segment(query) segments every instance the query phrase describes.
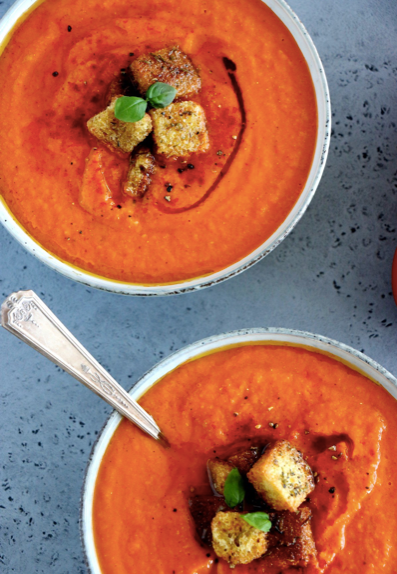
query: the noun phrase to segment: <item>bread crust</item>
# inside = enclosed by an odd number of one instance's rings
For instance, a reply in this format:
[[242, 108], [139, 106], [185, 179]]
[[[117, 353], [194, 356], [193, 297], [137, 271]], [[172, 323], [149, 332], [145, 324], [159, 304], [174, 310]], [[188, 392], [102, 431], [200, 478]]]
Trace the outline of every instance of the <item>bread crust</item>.
[[255, 489], [270, 506], [277, 510], [285, 510], [296, 511], [315, 486], [311, 469], [304, 459], [301, 453], [286, 440], [278, 440], [274, 445], [269, 447], [247, 474], [247, 477]]
[[133, 149], [147, 137], [152, 130], [152, 121], [150, 116], [147, 112], [139, 122], [124, 122], [116, 118], [114, 112], [115, 105], [118, 98], [119, 97], [115, 96], [108, 107], [104, 110], [87, 121], [88, 131], [111, 150], [123, 153], [131, 153]]
[[140, 56], [133, 61], [130, 66], [131, 72], [141, 94], [144, 96], [149, 87], [156, 82], [161, 82], [166, 83], [172, 86], [176, 89], [176, 97], [182, 97], [195, 94], [201, 89], [201, 80], [198, 72], [188, 56], [177, 46], [173, 46]]
[[134, 198], [142, 198], [147, 191], [151, 182], [151, 177], [155, 172], [156, 163], [154, 157], [146, 146], [142, 146], [133, 153], [130, 158], [130, 162], [126, 180], [123, 186], [123, 192], [124, 194]]
[[248, 524], [238, 512], [223, 512], [221, 511], [216, 514], [211, 523], [212, 537], [212, 542], [213, 548], [218, 557], [225, 559], [230, 565], [247, 564], [260, 557], [266, 552], [267, 546], [267, 535], [262, 531]]
[[195, 152], [205, 152], [209, 147], [209, 139], [206, 124], [205, 112], [199, 104], [191, 101], [183, 101], [185, 102], [174, 103], [162, 109], [153, 109], [149, 111], [153, 122], [154, 138], [158, 152], [163, 154], [168, 157], [175, 157], [185, 156]]

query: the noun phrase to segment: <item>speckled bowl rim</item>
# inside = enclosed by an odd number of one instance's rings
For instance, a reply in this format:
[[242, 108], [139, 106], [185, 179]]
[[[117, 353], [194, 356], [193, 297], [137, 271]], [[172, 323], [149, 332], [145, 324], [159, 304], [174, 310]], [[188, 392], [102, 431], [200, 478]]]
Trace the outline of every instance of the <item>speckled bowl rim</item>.
[[[310, 350], [324, 353], [358, 371], [387, 390], [391, 396], [397, 399], [397, 379], [384, 368], [364, 354], [342, 343], [322, 336], [301, 331], [279, 328], [256, 328], [235, 331], [206, 338], [183, 348], [161, 361], [138, 380], [136, 384], [129, 392], [133, 398], [138, 399], [150, 388], [167, 374], [186, 362], [198, 358], [204, 354], [221, 351], [232, 346], [243, 346], [251, 343], [276, 344], [304, 347]], [[80, 532], [87, 567], [90, 574], [102, 574], [99, 564], [95, 548], [92, 524], [92, 508], [94, 488], [99, 467], [109, 442], [122, 418], [115, 410], [110, 416], [100, 432], [90, 454], [85, 474], [82, 490], [80, 508]]]
[[[11, 234], [24, 248], [41, 261], [65, 276], [88, 286], [120, 294], [148, 296], [178, 294], [197, 290], [214, 285], [239, 274], [265, 257], [289, 234], [305, 212], [318, 186], [324, 169], [330, 142], [331, 118], [330, 97], [324, 69], [314, 44], [302, 23], [284, 0], [263, 0], [287, 27], [294, 37], [308, 65], [315, 89], [318, 113], [318, 126], [316, 147], [311, 169], [305, 186], [291, 212], [275, 232], [262, 244], [248, 255], [235, 263], [217, 272], [204, 276], [169, 284], [149, 285], [122, 282], [98, 276], [74, 266], [60, 259], [43, 248], [22, 226], [11, 213], [4, 200], [0, 196], [0, 221]], [[37, 0], [18, 0], [6, 13], [0, 21], [0, 46], [4, 42], [19, 19], [35, 4]]]

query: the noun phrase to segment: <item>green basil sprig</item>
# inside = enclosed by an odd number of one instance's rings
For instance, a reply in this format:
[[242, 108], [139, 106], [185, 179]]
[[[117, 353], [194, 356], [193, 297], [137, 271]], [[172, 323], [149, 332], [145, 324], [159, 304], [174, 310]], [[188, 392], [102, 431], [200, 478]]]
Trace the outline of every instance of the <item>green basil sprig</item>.
[[163, 108], [172, 103], [176, 95], [176, 89], [172, 86], [168, 84], [160, 82], [156, 82], [147, 90], [145, 99], [137, 97], [123, 96], [117, 99], [114, 111], [116, 118], [122, 121], [134, 123], [142, 120], [146, 112], [148, 103], [150, 103], [153, 108]]
[[255, 512], [246, 514], [240, 516], [249, 524], [254, 527], [264, 532], [268, 532], [271, 528], [272, 524], [267, 513], [261, 512]]
[[122, 96], [116, 102], [114, 111], [116, 118], [122, 121], [127, 122], [135, 122], [140, 121], [144, 117], [147, 107], [147, 101], [143, 99], [138, 97], [134, 97]]
[[245, 491], [242, 476], [237, 468], [233, 468], [228, 475], [225, 482], [224, 490], [224, 494], [225, 500], [227, 505], [232, 508], [241, 503], [244, 499], [245, 495]]
[[168, 84], [160, 82], [156, 82], [148, 88], [146, 94], [146, 98], [149, 102], [154, 108], [163, 108], [171, 104], [174, 99], [176, 95], [176, 89], [172, 86]]

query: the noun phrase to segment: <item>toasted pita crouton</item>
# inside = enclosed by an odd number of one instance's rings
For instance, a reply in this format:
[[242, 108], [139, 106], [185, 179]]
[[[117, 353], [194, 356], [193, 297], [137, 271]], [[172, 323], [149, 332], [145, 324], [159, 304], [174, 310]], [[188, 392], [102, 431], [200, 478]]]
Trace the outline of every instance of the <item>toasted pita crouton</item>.
[[295, 511], [314, 488], [314, 481], [311, 469], [304, 460], [300, 452], [296, 449], [286, 440], [280, 440], [266, 450], [259, 460], [253, 466], [247, 475], [257, 492], [262, 496], [267, 503], [277, 510], [286, 510]]
[[124, 194], [136, 198], [140, 198], [144, 196], [151, 182], [151, 176], [155, 171], [155, 159], [148, 148], [142, 147], [131, 155], [129, 168], [126, 181], [124, 182], [123, 189]]
[[152, 120], [147, 112], [141, 121], [135, 122], [124, 122], [117, 119], [114, 114], [114, 110], [117, 97], [114, 97], [110, 105], [103, 111], [88, 120], [87, 126], [91, 134], [92, 134], [103, 143], [112, 150], [116, 150], [120, 152], [130, 153], [136, 145], [143, 141], [152, 130]]
[[294, 544], [296, 540], [302, 536], [302, 529], [305, 524], [310, 524], [310, 522], [312, 515], [310, 508], [306, 507], [301, 507], [296, 512], [284, 511], [277, 511], [270, 514], [272, 522], [272, 528], [269, 534], [269, 547], [274, 546], [283, 545], [290, 546]]
[[248, 449], [239, 452], [234, 455], [230, 456], [227, 460], [232, 466], [237, 468], [243, 474], [247, 474], [253, 465], [259, 458], [260, 451], [259, 447], [253, 446]]
[[267, 543], [266, 534], [262, 531], [250, 525], [243, 519], [239, 513], [233, 512], [223, 512], [221, 511], [216, 514], [211, 523], [213, 549], [218, 556], [226, 560], [232, 565], [243, 564], [247, 564], [263, 555], [267, 548]]
[[310, 563], [316, 562], [316, 557], [317, 553], [310, 524], [311, 512], [309, 508], [302, 508], [296, 512], [283, 511], [275, 514], [273, 521], [273, 527], [268, 536], [269, 542], [269, 549], [265, 557], [266, 563], [281, 570], [284, 570], [291, 567], [305, 567]]
[[159, 153], [164, 153], [167, 157], [178, 156], [184, 156], [194, 152], [203, 151], [207, 150], [209, 146], [209, 141], [204, 111], [200, 105], [190, 101], [185, 102], [174, 103], [163, 109], [154, 109], [149, 111], [153, 121], [154, 137]]
[[208, 460], [207, 465], [210, 481], [216, 492], [222, 495], [224, 494], [224, 488], [227, 477], [232, 469], [234, 468], [232, 465], [217, 458]]
[[169, 48], [165, 48], [156, 52], [145, 54], [137, 58], [131, 63], [130, 67], [141, 94], [145, 95], [149, 87], [156, 82], [161, 82], [166, 83], [172, 86], [176, 89], [176, 96], [179, 97], [197, 93], [201, 87], [201, 80], [199, 75], [188, 56], [177, 46]]

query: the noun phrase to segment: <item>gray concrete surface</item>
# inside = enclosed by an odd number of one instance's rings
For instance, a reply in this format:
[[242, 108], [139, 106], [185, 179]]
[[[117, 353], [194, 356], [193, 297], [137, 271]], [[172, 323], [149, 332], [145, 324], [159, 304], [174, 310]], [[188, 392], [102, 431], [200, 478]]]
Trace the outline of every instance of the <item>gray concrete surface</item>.
[[[0, 292], [2, 299], [14, 290], [33, 288], [61, 319], [125, 388], [129, 388], [147, 369], [174, 350], [205, 336], [245, 327], [276, 326], [306, 330], [334, 338], [365, 352], [397, 376], [396, 334], [397, 330], [397, 309], [392, 298], [390, 277], [393, 254], [397, 246], [397, 161], [396, 57], [397, 7], [395, 0], [290, 0], [293, 7], [314, 39], [327, 73], [332, 98], [333, 116], [332, 144], [324, 176], [310, 208], [292, 234], [264, 260], [238, 277], [203, 292], [168, 298], [127, 298], [93, 290], [67, 280], [33, 258], [1, 227], [0, 232]], [[111, 409], [76, 381], [3, 330], [0, 337], [0, 573], [86, 574], [79, 534], [80, 489], [91, 446]], [[0, 14], [4, 13], [12, 1], [0, 2]]]

